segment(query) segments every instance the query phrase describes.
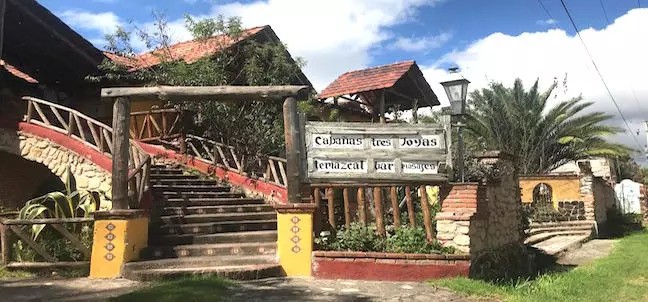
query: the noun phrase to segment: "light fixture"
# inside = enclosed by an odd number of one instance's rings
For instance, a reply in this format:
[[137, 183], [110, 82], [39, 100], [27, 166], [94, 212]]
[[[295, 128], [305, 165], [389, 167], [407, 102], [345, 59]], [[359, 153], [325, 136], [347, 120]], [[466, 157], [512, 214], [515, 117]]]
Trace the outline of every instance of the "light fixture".
[[466, 113], [466, 104], [468, 85], [470, 82], [466, 79], [463, 78], [461, 79], [443, 82], [440, 83], [444, 88], [447, 96], [450, 102], [451, 107], [453, 115], [462, 115]]

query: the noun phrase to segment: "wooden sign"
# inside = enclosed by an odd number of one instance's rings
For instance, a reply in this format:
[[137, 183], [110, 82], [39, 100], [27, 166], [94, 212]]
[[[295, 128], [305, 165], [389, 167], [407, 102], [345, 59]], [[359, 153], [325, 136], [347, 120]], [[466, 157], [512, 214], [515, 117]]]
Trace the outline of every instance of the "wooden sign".
[[418, 181], [431, 183], [447, 181], [447, 168], [450, 163], [448, 148], [450, 144], [449, 126], [431, 125], [356, 123], [338, 123], [308, 122], [305, 127], [306, 176], [311, 183], [349, 183], [353, 182], [378, 183], [392, 183]]

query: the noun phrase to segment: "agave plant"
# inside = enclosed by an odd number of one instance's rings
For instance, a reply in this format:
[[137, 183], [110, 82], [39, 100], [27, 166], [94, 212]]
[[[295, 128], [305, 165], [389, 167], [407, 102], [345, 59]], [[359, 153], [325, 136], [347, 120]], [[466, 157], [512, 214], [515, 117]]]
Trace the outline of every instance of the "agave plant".
[[[68, 165], [65, 172], [65, 192], [51, 192], [28, 201], [19, 212], [18, 219], [29, 220], [47, 218], [71, 218], [88, 217], [96, 210], [99, 203], [99, 199], [89, 191], [81, 191], [77, 190], [75, 180]], [[36, 224], [32, 226], [32, 235], [34, 240], [38, 237], [44, 228], [46, 224]]]

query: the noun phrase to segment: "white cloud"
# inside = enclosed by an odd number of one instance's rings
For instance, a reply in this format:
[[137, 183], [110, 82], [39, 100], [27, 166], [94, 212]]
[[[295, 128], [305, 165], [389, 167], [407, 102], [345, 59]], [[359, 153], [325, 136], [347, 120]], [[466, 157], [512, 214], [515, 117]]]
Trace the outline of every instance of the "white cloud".
[[[619, 115], [596, 73], [578, 37], [570, 35], [559, 28], [540, 32], [525, 33], [515, 36], [495, 33], [473, 43], [465, 49], [447, 54], [434, 65], [423, 68], [424, 73], [443, 103], [448, 103], [442, 88], [437, 83], [450, 77], [442, 67], [456, 65], [460, 67], [464, 76], [470, 80], [472, 89], [483, 88], [491, 81], [498, 81], [511, 86], [514, 79], [520, 77], [528, 87], [538, 78], [542, 87], [548, 87], [556, 78], [560, 80], [567, 75], [567, 91], [561, 91], [559, 97], [583, 95], [585, 100], [594, 102], [594, 110], [603, 111], [616, 116], [614, 123], [625, 128]], [[648, 9], [635, 9], [616, 19], [614, 23], [603, 29], [598, 30], [590, 28], [580, 31], [583, 37], [624, 114], [630, 120], [632, 130], [642, 129], [642, 135], [639, 139], [641, 144], [646, 142], [641, 121], [648, 118], [648, 102], [640, 103], [648, 97], [648, 86], [645, 82], [648, 77], [648, 40], [641, 38], [648, 36]], [[615, 138], [631, 147], [639, 148], [630, 135], [626, 134]], [[637, 96], [639, 103], [633, 97], [633, 88]]]
[[558, 21], [554, 19], [547, 19], [545, 20], [539, 20], [535, 23], [542, 26], [554, 26], [558, 24]]
[[120, 19], [115, 13], [111, 12], [92, 13], [92, 12], [77, 10], [67, 10], [56, 14], [59, 17], [67, 24], [75, 28], [98, 32], [99, 34], [103, 35], [114, 32], [117, 26], [123, 22]]
[[393, 36], [389, 31], [390, 27], [412, 19], [418, 8], [440, 2], [440, 0], [329, 0], [325, 1], [285, 0], [266, 0], [249, 3], [238, 2], [222, 5], [214, 5], [211, 15], [241, 16], [245, 26], [271, 25], [283, 42], [287, 44], [292, 55], [304, 57], [308, 63], [304, 71], [318, 89], [322, 89], [336, 77], [346, 71], [366, 67], [370, 62], [372, 49]]
[[411, 38], [405, 37], [399, 37], [389, 48], [397, 49], [408, 52], [424, 52], [427, 50], [441, 47], [444, 44], [452, 38], [452, 33], [448, 32], [443, 32], [438, 35], [422, 37]]

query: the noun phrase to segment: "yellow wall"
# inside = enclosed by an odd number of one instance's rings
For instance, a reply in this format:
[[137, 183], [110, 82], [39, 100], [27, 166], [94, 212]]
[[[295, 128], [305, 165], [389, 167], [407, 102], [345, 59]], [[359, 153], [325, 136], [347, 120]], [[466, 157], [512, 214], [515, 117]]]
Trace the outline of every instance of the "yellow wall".
[[313, 246], [313, 226], [312, 213], [278, 213], [278, 252], [279, 261], [287, 276], [311, 276], [311, 261]]
[[573, 200], [577, 200], [581, 199], [580, 190], [580, 185], [578, 176], [543, 176], [541, 177], [521, 177], [520, 180], [521, 196], [522, 202], [529, 203], [533, 201], [533, 190], [537, 184], [544, 183], [550, 186], [552, 190], [552, 200], [556, 205], [558, 201]]
[[90, 278], [117, 278], [121, 276], [121, 269], [124, 263], [137, 259], [139, 255], [140, 250], [147, 246], [148, 232], [148, 218], [142, 217], [138, 218], [125, 220], [95, 220], [90, 273]]

